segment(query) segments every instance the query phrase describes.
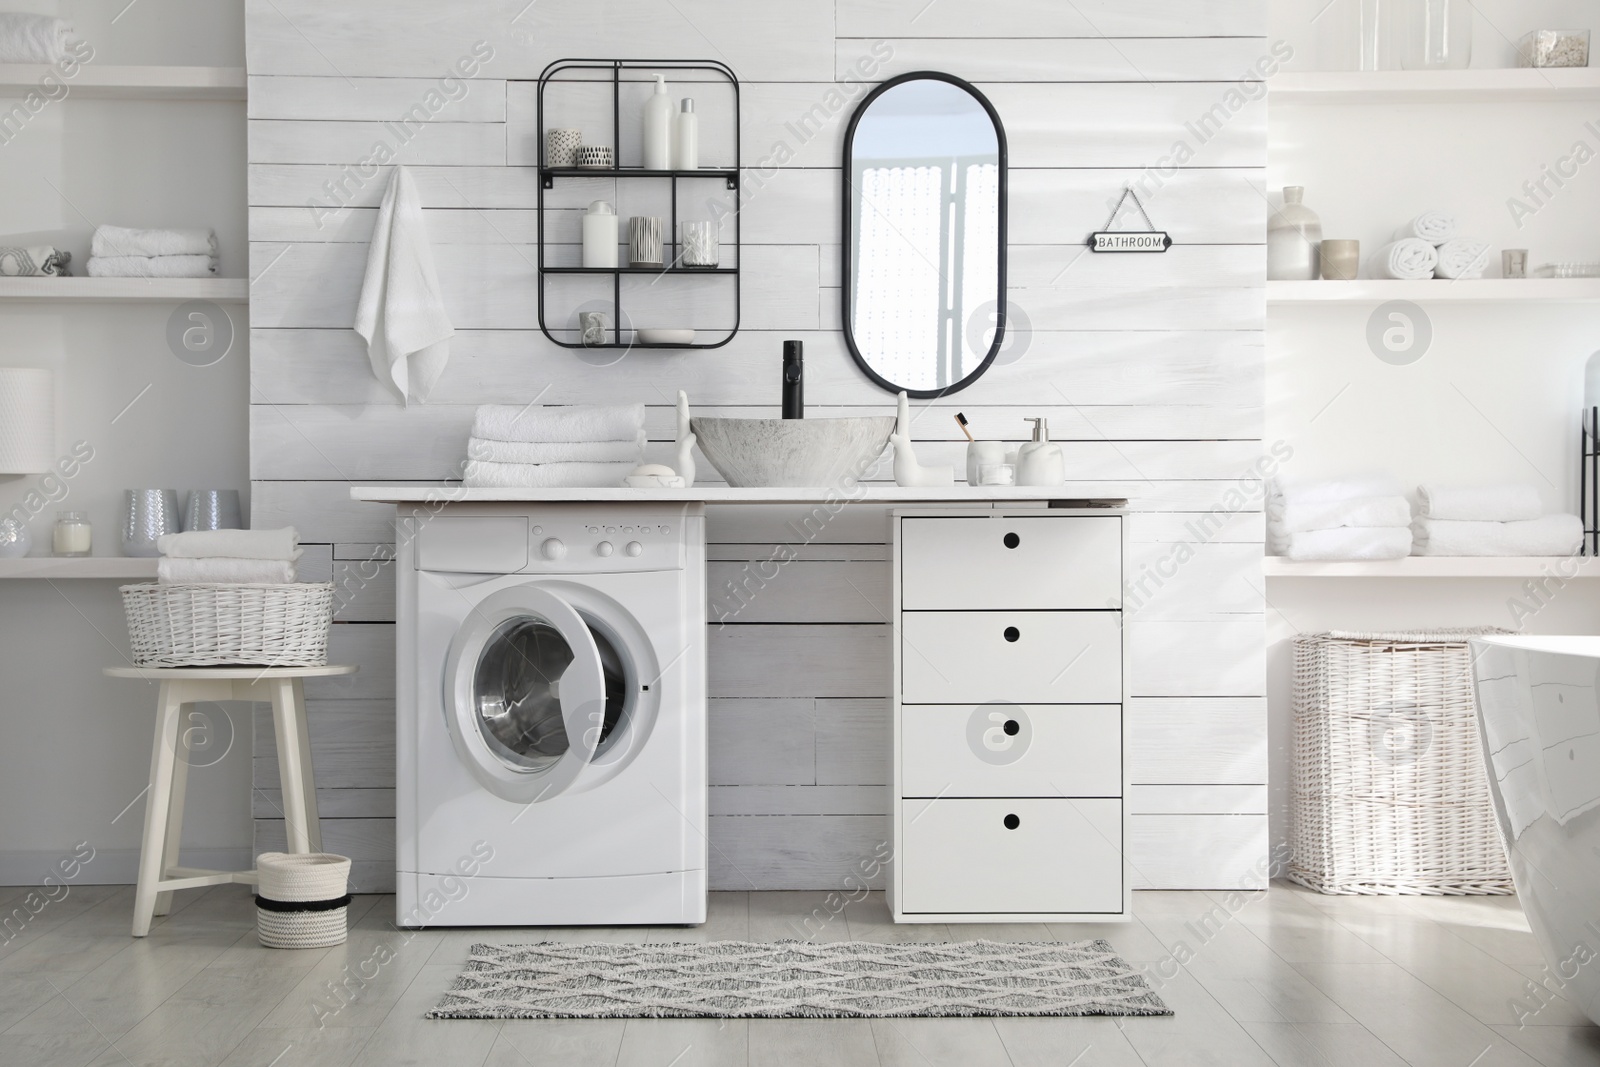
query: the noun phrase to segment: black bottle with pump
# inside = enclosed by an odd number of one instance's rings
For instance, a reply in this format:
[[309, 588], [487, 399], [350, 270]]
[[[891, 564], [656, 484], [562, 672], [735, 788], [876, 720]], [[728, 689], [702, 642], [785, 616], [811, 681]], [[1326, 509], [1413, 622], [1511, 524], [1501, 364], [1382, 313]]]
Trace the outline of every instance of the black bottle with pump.
[[783, 350], [782, 400], [782, 419], [802, 419], [804, 406], [803, 397], [803, 342], [795, 340], [784, 341]]

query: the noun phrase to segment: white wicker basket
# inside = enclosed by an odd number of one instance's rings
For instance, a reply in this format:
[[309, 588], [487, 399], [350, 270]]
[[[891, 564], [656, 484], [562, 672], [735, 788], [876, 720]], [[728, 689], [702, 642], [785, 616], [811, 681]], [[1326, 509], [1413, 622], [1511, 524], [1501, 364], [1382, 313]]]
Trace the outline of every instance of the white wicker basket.
[[348, 904], [347, 882], [352, 860], [335, 854], [266, 852], [257, 857], [258, 890], [256, 898], [259, 942], [269, 948], [300, 948], [325, 947], [346, 941]]
[[1377, 895], [1509, 894], [1514, 890], [1491, 804], [1477, 726], [1468, 637], [1501, 630], [1481, 629], [1414, 633], [1377, 634], [1337, 632], [1297, 637], [1294, 642], [1294, 724], [1290, 879], [1323, 893]]
[[276, 667], [323, 666], [327, 661], [327, 637], [332, 618], [332, 583], [301, 583], [277, 585], [207, 584], [139, 584], [120, 587], [136, 667], [226, 666], [241, 665]]

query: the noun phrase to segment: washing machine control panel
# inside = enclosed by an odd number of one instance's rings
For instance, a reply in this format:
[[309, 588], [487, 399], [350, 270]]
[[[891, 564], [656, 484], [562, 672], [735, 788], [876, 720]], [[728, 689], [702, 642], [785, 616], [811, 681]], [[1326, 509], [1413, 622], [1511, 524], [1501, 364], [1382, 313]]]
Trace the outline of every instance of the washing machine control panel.
[[571, 573], [676, 569], [685, 565], [680, 521], [655, 521], [645, 518], [635, 521], [603, 523], [542, 518], [530, 521], [527, 572]]

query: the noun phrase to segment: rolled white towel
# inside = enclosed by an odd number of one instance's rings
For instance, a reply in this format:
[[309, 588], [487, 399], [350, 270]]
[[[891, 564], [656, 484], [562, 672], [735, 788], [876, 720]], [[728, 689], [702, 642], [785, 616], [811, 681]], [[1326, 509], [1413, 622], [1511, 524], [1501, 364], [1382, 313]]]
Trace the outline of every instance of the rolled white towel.
[[1269, 511], [1269, 522], [1282, 535], [1304, 532], [1352, 527], [1406, 527], [1412, 520], [1411, 508], [1403, 496], [1389, 496], [1332, 501], [1289, 504]]
[[1406, 527], [1362, 528], [1348, 528], [1303, 532], [1290, 535], [1285, 549], [1281, 554], [1295, 561], [1383, 560], [1404, 558], [1412, 552], [1412, 531]]
[[137, 229], [103, 225], [96, 229], [91, 242], [91, 256], [103, 258], [139, 256], [147, 257], [200, 255], [215, 257], [219, 252], [214, 232], [208, 229]]
[[0, 63], [13, 64], [50, 64], [61, 60], [67, 53], [69, 40], [73, 34], [72, 26], [62, 19], [44, 15], [20, 13], [2, 13], [0, 17]]
[[1385, 476], [1297, 481], [1278, 479], [1271, 483], [1267, 500], [1269, 510], [1291, 505], [1341, 502], [1360, 499], [1404, 496], [1404, 490], [1398, 480]]
[[219, 557], [202, 558], [162, 558], [158, 560], [158, 582], [163, 584], [291, 584], [297, 581], [296, 565], [293, 561]]
[[620, 487], [636, 465], [634, 461], [619, 463], [576, 463], [521, 464], [471, 460], [466, 466], [463, 482], [466, 487], [499, 488], [533, 488]]
[[1441, 245], [1456, 238], [1459, 231], [1458, 219], [1451, 213], [1438, 210], [1424, 211], [1396, 232], [1396, 239], [1417, 238], [1436, 246]]
[[1531, 520], [1511, 522], [1463, 521], [1424, 518], [1414, 525], [1416, 554], [1431, 556], [1567, 556], [1578, 551], [1583, 539], [1583, 523], [1576, 515], [1556, 514]]
[[1529, 484], [1514, 484], [1456, 487], [1424, 484], [1418, 488], [1420, 500], [1417, 515], [1418, 519], [1506, 522], [1526, 521], [1541, 518], [1543, 509], [1538, 491]]
[[539, 443], [561, 443], [607, 441], [634, 441], [642, 431], [645, 414], [644, 404], [609, 406], [536, 407], [532, 406], [484, 405], [477, 408], [470, 436], [483, 440], [517, 441]]
[[195, 531], [163, 535], [157, 542], [158, 551], [164, 556], [178, 558], [230, 557], [234, 558], [291, 561], [299, 559], [303, 551], [298, 544], [298, 535], [294, 526], [279, 529]]
[[217, 259], [203, 255], [174, 255], [151, 257], [136, 256], [92, 257], [87, 262], [87, 273], [92, 277], [142, 278], [202, 278], [214, 276], [217, 270]]
[[641, 431], [634, 439], [627, 441], [555, 442], [527, 442], [472, 438], [468, 442], [468, 459], [500, 463], [540, 464], [583, 462], [627, 462], [638, 463], [645, 447], [645, 434]]
[[1484, 242], [1463, 238], [1455, 238], [1437, 247], [1438, 261], [1435, 271], [1435, 277], [1445, 279], [1470, 279], [1482, 277], [1490, 261], [1490, 246]]
[[1438, 251], [1433, 244], [1418, 238], [1408, 238], [1391, 243], [1380, 251], [1374, 264], [1374, 272], [1377, 276], [1400, 280], [1418, 280], [1432, 278], [1439, 260]]

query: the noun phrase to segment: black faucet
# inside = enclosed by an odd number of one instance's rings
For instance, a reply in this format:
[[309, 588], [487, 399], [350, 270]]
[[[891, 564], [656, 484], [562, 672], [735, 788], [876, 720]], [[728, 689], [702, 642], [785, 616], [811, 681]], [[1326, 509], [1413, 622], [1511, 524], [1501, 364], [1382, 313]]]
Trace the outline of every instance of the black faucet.
[[783, 350], [782, 398], [782, 419], [802, 419], [804, 406], [803, 397], [803, 342], [796, 340], [784, 341]]

